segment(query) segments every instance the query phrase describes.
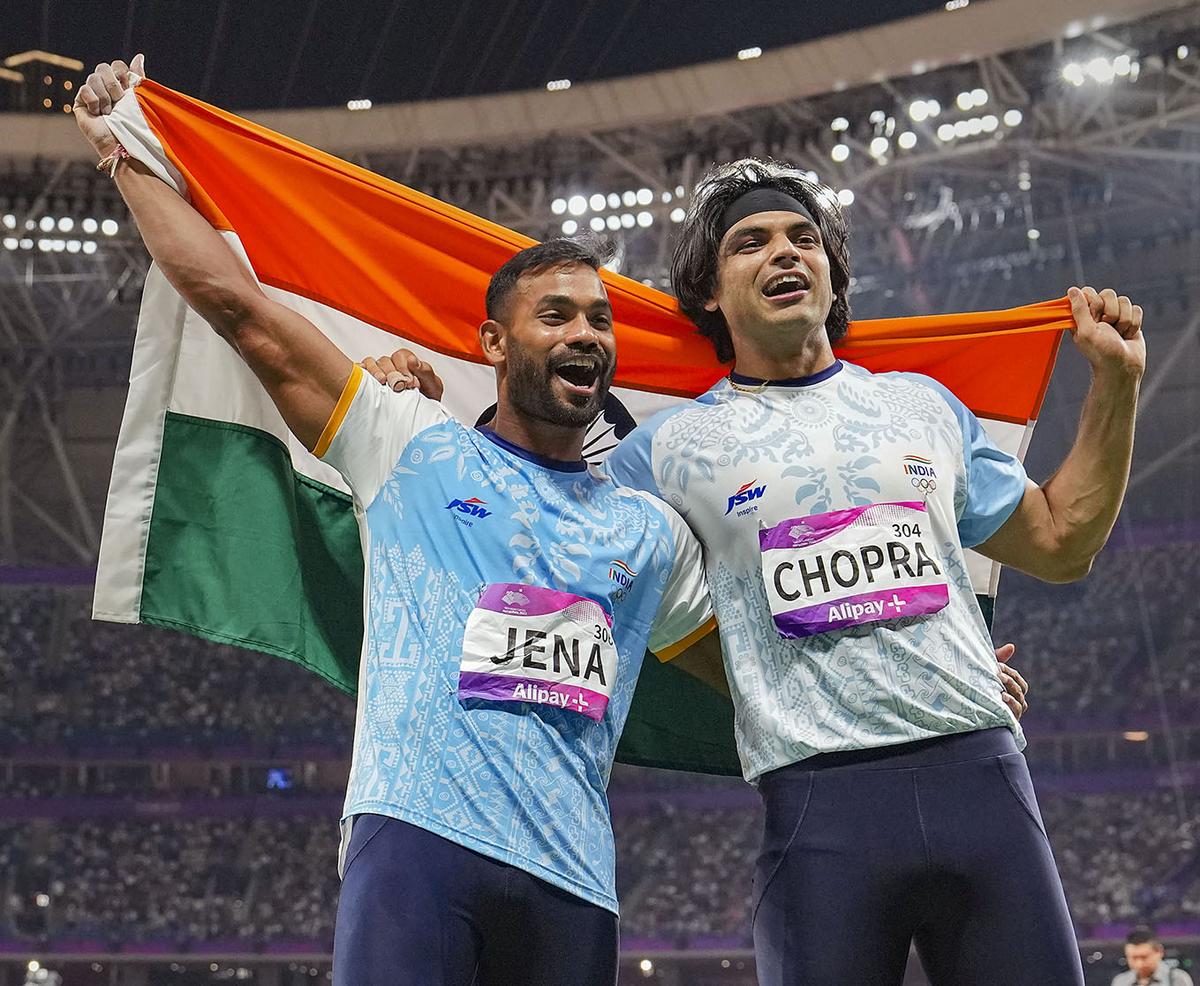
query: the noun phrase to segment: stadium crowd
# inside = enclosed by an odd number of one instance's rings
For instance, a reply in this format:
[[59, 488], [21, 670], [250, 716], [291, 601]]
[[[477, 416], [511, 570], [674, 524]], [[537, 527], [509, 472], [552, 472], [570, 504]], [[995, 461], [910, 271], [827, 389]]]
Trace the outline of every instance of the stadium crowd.
[[[322, 819], [213, 818], [0, 822], [0, 938], [144, 941], [198, 945], [235, 941], [259, 945], [287, 939], [329, 943], [338, 891], [335, 818]], [[745, 944], [749, 934], [751, 877], [762, 816], [753, 808], [689, 810], [662, 799], [641, 811], [617, 813], [618, 885], [623, 904], [622, 933], [627, 938], [682, 943], [708, 938]], [[1200, 879], [1193, 838], [1200, 821], [1200, 804], [1193, 799], [1189, 824], [1180, 826], [1173, 793], [1050, 797], [1042, 800], [1043, 816], [1062, 871], [1076, 925], [1083, 930], [1110, 923], [1200, 921]], [[1166, 868], [1146, 866], [1146, 860], [1170, 861]]]
[[[353, 721], [353, 700], [293, 663], [160, 629], [92, 623], [86, 594], [76, 591], [6, 588], [0, 591], [0, 747], [60, 746], [70, 748], [254, 745], [266, 751], [299, 744], [348, 750]], [[1160, 699], [1187, 715], [1200, 697], [1200, 613], [1191, 602], [1200, 573], [1200, 555], [1194, 543], [1186, 542], [1131, 549], [1110, 549], [1102, 553], [1091, 576], [1079, 584], [1048, 587], [1008, 572], [997, 605], [995, 638], [1018, 643], [1017, 664], [1033, 685], [1032, 721], [1050, 724], [1065, 719], [1119, 720], [1156, 707]], [[1147, 673], [1151, 644], [1159, 674]]]
[[[234, 748], [263, 758], [295, 748], [347, 751], [354, 701], [295, 664], [161, 630], [91, 623], [84, 591], [9, 587], [0, 590], [0, 797], [28, 801], [58, 797], [150, 799], [166, 793], [216, 799], [265, 791], [262, 765], [216, 779], [163, 785], [152, 768], [155, 751]], [[45, 818], [0, 821], [0, 938], [266, 943], [282, 939], [328, 942], [336, 900], [336, 792], [324, 776], [316, 787], [298, 775], [279, 796], [311, 794], [332, 799], [330, 812], [294, 817]], [[1047, 588], [1006, 574], [997, 611], [996, 638], [1018, 642], [1020, 667], [1033, 685], [1028, 724], [1086, 721], [1119, 729], [1127, 717], [1168, 706], [1184, 719], [1200, 692], [1200, 615], [1190, 601], [1200, 570], [1200, 554], [1190, 542], [1105, 551], [1090, 578], [1077, 585]], [[723, 789], [741, 782], [619, 767], [614, 778], [614, 805], [633, 792], [616, 815], [623, 935], [663, 941], [747, 941], [751, 877], [761, 821], [752, 796], [722, 800]], [[1043, 812], [1079, 928], [1139, 921], [1200, 921], [1200, 873], [1194, 841], [1200, 823], [1193, 791], [1183, 792], [1185, 825], [1176, 793], [1042, 795]], [[142, 764], [78, 769], [90, 752], [115, 747], [141, 749]], [[20, 762], [22, 751], [51, 751], [43, 762]], [[711, 786], [713, 807], [693, 807]], [[689, 807], [671, 793], [691, 792]], [[1148, 869], [1146, 859], [1170, 863]]]

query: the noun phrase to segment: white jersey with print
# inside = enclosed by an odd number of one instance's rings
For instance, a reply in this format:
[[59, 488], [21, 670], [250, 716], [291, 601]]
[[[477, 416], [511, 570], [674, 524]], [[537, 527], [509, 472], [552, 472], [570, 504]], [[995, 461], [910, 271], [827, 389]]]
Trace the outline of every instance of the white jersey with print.
[[343, 817], [370, 812], [399, 818], [537, 876], [600, 906], [616, 910], [613, 837], [604, 789], [647, 647], [665, 659], [713, 627], [699, 544], [678, 515], [655, 497], [616, 485], [584, 464], [548, 461], [452, 419], [441, 406], [412, 391], [398, 394], [373, 382], [357, 367], [316, 450], [344, 476], [353, 493], [365, 560], [364, 633], [354, 747]]
[[1015, 510], [1027, 485], [1022, 465], [991, 442], [973, 415], [939, 383], [916, 374], [873, 374], [853, 364], [837, 363], [810, 378], [745, 389], [724, 378], [698, 400], [660, 413], [631, 433], [606, 462], [615, 481], [657, 494], [678, 510], [701, 541], [732, 692], [739, 753], [747, 780], [818, 753], [875, 747], [997, 726], [1009, 727], [1023, 743], [1019, 726], [1002, 700], [992, 643], [966, 571], [964, 550], [989, 538]]

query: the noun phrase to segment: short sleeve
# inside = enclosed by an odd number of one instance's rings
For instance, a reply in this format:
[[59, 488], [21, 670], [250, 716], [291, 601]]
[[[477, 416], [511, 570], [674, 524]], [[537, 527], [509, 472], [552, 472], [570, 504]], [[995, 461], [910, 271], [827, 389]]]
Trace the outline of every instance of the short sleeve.
[[663, 514], [670, 528], [673, 551], [673, 565], [659, 604], [658, 612], [651, 629], [648, 647], [662, 661], [670, 661], [717, 627], [705, 575], [701, 545], [682, 518], [666, 504], [643, 494], [651, 505]]
[[413, 437], [424, 429], [446, 421], [449, 417], [440, 403], [424, 398], [416, 389], [397, 392], [374, 381], [356, 364], [330, 417], [313, 451], [316, 456], [334, 467], [343, 477], [360, 503], [365, 507], [372, 503]]
[[942, 395], [957, 419], [962, 435], [966, 496], [957, 525], [960, 541], [964, 547], [973, 547], [987, 540], [1008, 520], [1024, 496], [1028, 483], [1027, 475], [1020, 460], [999, 448], [989, 436], [974, 414], [951, 392], [936, 381], [921, 376], [922, 381], [931, 386]]

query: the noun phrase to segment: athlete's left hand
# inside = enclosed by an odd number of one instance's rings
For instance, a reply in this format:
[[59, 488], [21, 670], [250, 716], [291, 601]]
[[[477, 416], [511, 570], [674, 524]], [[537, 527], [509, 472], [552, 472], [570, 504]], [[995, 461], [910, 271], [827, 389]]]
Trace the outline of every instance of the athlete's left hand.
[[1091, 365], [1094, 372], [1103, 373], [1115, 372], [1138, 380], [1145, 373], [1146, 347], [1142, 330], [1143, 310], [1126, 296], [1119, 295], [1109, 287], [1098, 292], [1091, 287], [1072, 287], [1067, 291], [1075, 324], [1073, 336], [1076, 345]]
[[433, 400], [441, 400], [444, 389], [443, 383], [430, 364], [422, 360], [410, 350], [402, 348], [387, 356], [377, 358], [367, 357], [361, 361], [362, 368], [381, 384], [397, 391], [419, 388], [422, 395]]
[[1019, 720], [1028, 708], [1027, 698], [1028, 685], [1021, 674], [1007, 663], [1016, 652], [1015, 644], [1007, 643], [995, 649], [998, 676], [1003, 688], [1002, 699]]

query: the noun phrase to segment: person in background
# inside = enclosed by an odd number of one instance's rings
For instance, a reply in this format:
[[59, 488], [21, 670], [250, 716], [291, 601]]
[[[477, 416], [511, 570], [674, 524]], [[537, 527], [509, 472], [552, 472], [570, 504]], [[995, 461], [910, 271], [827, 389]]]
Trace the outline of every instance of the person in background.
[[1111, 986], [1193, 986], [1193, 981], [1189, 974], [1181, 969], [1167, 965], [1164, 961], [1164, 948], [1153, 930], [1145, 925], [1132, 928], [1127, 937], [1123, 952], [1129, 969], [1113, 978]]

